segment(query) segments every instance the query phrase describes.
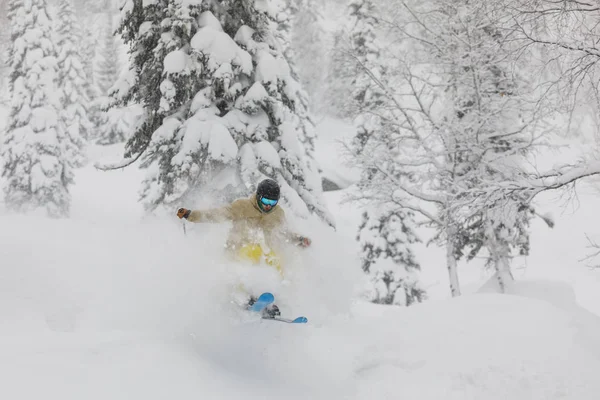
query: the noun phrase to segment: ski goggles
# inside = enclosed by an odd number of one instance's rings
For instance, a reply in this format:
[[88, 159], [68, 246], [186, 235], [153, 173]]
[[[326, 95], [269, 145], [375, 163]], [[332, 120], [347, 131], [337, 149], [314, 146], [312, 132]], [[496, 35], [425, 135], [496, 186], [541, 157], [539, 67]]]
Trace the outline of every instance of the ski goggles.
[[261, 196], [260, 202], [264, 205], [271, 206], [271, 207], [275, 206], [278, 202], [278, 200], [273, 200], [262, 197]]

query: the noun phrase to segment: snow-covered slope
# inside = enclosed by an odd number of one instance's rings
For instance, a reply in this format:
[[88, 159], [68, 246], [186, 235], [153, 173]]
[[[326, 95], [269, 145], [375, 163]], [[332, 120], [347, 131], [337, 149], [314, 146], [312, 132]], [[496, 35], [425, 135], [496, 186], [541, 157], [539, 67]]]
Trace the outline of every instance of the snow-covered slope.
[[[361, 399], [384, 398], [440, 399], [584, 399], [596, 399], [600, 386], [594, 372], [600, 368], [600, 324], [595, 316], [576, 305], [574, 293], [563, 284], [528, 281], [518, 284], [514, 295], [474, 294], [453, 300], [438, 300], [406, 309], [373, 305], [355, 300], [363, 278], [355, 256], [350, 206], [332, 204], [338, 218], [338, 233], [313, 225], [297, 225], [314, 238], [314, 246], [306, 251], [290, 250], [286, 281], [281, 282], [271, 270], [231, 264], [223, 257], [221, 249], [227, 227], [216, 225], [188, 225], [185, 235], [180, 221], [170, 216], [147, 216], [136, 201], [141, 173], [134, 169], [106, 173], [88, 167], [79, 171], [73, 192], [73, 214], [70, 221], [0, 214], [0, 399], [198, 399]], [[284, 315], [304, 314], [310, 319], [307, 326], [296, 326], [256, 320], [239, 311], [230, 295], [241, 279], [253, 290], [273, 290]], [[95, 148], [91, 158], [114, 157], [114, 148]], [[334, 204], [342, 197], [334, 192], [327, 199]]]

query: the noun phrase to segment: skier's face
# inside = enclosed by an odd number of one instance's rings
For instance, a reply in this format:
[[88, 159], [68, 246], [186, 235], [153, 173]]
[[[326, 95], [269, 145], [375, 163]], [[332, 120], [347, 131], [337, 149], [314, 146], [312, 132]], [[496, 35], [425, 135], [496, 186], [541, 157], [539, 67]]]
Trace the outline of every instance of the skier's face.
[[277, 204], [279, 200], [273, 200], [263, 197], [261, 197], [259, 201], [259, 206], [261, 210], [267, 213], [271, 211]]

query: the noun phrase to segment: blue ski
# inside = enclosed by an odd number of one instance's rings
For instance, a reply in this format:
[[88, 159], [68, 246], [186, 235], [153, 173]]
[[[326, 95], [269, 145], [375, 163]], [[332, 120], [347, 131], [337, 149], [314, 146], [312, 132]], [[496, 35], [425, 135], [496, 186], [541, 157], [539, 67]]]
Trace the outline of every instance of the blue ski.
[[263, 319], [269, 320], [273, 320], [288, 323], [292, 323], [296, 324], [307, 323], [308, 321], [309, 320], [305, 317], [301, 316], [294, 319], [290, 319], [279, 317], [263, 317]]
[[256, 312], [260, 312], [264, 310], [267, 306], [274, 302], [274, 295], [270, 293], [266, 292], [266, 293], [261, 294], [254, 304], [251, 305], [248, 309], [251, 311]]
[[[274, 295], [268, 292], [264, 292], [266, 293], [261, 294], [258, 298], [252, 305], [248, 307], [249, 311], [261, 313], [267, 307], [274, 302]], [[273, 320], [282, 322], [289, 323], [299, 324], [308, 322], [307, 318], [303, 316], [292, 319], [284, 318], [277, 316], [272, 317], [263, 315], [261, 319], [269, 320]]]

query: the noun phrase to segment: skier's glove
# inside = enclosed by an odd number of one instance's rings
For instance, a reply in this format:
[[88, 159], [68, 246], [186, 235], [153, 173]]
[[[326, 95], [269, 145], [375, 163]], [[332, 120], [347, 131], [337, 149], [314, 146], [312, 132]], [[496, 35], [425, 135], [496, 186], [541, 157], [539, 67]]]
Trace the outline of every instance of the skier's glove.
[[312, 242], [311, 243], [311, 239], [307, 237], [299, 236], [298, 239], [298, 245], [305, 248], [310, 246]]
[[180, 219], [183, 218], [187, 219], [189, 216], [191, 212], [192, 211], [184, 208], [179, 208], [177, 212], [177, 215]]

